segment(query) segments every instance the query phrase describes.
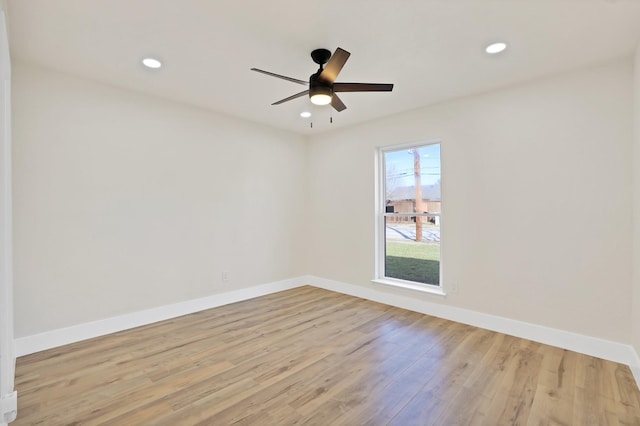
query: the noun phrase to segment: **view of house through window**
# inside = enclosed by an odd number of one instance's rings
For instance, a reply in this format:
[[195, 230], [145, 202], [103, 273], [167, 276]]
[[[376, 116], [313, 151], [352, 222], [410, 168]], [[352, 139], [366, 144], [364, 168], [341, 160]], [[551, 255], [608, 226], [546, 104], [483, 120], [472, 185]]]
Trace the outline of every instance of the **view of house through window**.
[[382, 149], [382, 174], [385, 178], [382, 187], [384, 202], [384, 208], [379, 216], [385, 228], [378, 246], [384, 254], [384, 260], [380, 266], [384, 270], [379, 272], [380, 277], [409, 281], [416, 283], [440, 286], [440, 247], [441, 179], [440, 144], [436, 143], [400, 149]]

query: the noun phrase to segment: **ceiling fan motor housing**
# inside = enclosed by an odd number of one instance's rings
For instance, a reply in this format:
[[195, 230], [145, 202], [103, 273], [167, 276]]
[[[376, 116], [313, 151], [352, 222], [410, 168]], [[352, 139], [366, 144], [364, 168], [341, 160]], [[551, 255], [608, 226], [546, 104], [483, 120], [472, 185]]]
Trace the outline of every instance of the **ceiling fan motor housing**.
[[311, 75], [309, 81], [309, 97], [312, 98], [317, 95], [323, 95], [332, 96], [333, 92], [331, 85], [318, 81], [318, 77], [320, 73], [320, 70], [316, 73]]
[[312, 103], [316, 105], [326, 105], [332, 102], [333, 96], [333, 92], [332, 85], [324, 83], [318, 81], [317, 77], [319, 73], [311, 75], [309, 83], [309, 92], [308, 90], [309, 97]]

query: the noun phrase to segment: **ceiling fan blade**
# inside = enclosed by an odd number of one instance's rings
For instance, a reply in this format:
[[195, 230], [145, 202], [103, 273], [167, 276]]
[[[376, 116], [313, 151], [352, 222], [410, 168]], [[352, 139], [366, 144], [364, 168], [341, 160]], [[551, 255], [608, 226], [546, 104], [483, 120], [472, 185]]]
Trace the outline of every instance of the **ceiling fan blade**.
[[255, 68], [251, 68], [251, 70], [271, 76], [289, 81], [307, 86], [309, 85], [309, 82], [277, 74], [259, 69]]
[[333, 92], [362, 92], [385, 91], [392, 91], [394, 84], [386, 84], [364, 83], [333, 83]]
[[350, 55], [350, 53], [338, 47], [334, 53], [330, 58], [323, 70], [318, 77], [318, 80], [324, 83], [329, 84], [333, 84], [341, 70], [348, 59]]
[[337, 94], [333, 93], [332, 98], [331, 104], [334, 109], [339, 112], [344, 110], [346, 107], [344, 103], [342, 101], [338, 96]]
[[288, 97], [273, 103], [271, 104], [274, 105], [278, 105], [283, 103], [297, 98], [303, 96], [308, 95], [309, 91], [310, 90], [306, 90]]

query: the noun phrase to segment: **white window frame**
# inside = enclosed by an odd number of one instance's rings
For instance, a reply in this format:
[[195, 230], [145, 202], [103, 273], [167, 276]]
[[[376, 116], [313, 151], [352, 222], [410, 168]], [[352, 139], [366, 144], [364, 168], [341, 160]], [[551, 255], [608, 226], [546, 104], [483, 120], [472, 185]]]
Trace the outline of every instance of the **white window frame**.
[[[376, 182], [375, 186], [376, 196], [375, 221], [376, 225], [375, 232], [375, 273], [372, 282], [383, 285], [446, 297], [443, 275], [443, 254], [442, 220], [444, 205], [441, 193], [441, 210], [440, 214], [428, 213], [386, 213], [386, 173], [385, 154], [389, 152], [438, 144], [440, 145], [441, 185], [442, 183], [442, 168], [443, 144], [440, 140], [414, 142], [377, 148], [376, 163]], [[440, 217], [440, 262], [439, 266], [440, 281], [439, 285], [420, 283], [385, 276], [385, 260], [386, 254], [385, 247], [386, 239], [385, 218], [390, 216], [405, 216]]]

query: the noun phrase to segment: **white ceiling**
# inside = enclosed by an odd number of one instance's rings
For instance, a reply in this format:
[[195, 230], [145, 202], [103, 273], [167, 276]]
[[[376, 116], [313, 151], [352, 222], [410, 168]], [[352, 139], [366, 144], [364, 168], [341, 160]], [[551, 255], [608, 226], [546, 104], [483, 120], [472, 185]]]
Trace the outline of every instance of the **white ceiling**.
[[[631, 55], [640, 35], [640, 0], [326, 0], [320, 1], [262, 0], [8, 0], [11, 53], [14, 60], [32, 63], [108, 84], [198, 106], [303, 134], [311, 134], [355, 124], [452, 98], [468, 95], [570, 69]], [[318, 68], [308, 54], [319, 46], [334, 51], [338, 45], [352, 54], [336, 81], [351, 82], [395, 83], [393, 93], [341, 93], [348, 110], [331, 113], [331, 107], [313, 107], [306, 96], [278, 106], [269, 104], [305, 89], [301, 86], [250, 71], [254, 67], [305, 80]], [[499, 39], [511, 44], [507, 52], [491, 57], [483, 52], [484, 45]], [[148, 54], [163, 59], [165, 66], [159, 71], [146, 70], [139, 61]], [[310, 119], [300, 118], [299, 112], [310, 109], [315, 115]]]

